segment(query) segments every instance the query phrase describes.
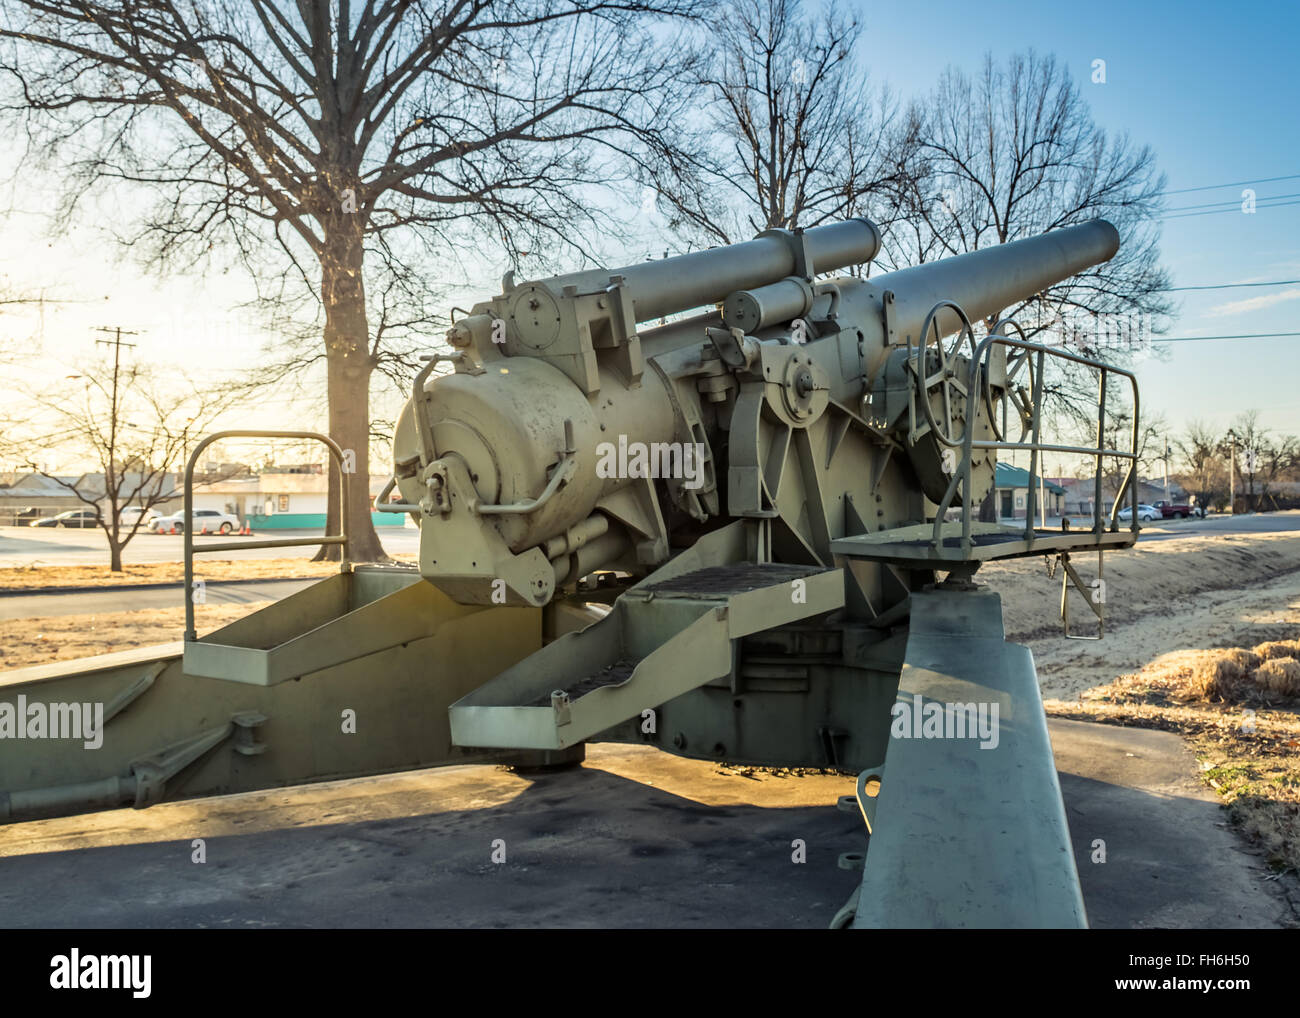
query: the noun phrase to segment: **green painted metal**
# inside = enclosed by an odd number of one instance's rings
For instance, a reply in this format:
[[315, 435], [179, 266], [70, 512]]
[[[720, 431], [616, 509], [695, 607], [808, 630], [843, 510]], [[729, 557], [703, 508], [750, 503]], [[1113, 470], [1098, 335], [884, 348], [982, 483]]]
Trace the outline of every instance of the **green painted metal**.
[[[102, 746], [93, 750], [71, 739], [0, 739], [0, 820], [59, 813], [250, 790], [440, 764], [510, 759], [499, 754], [473, 753], [452, 745], [447, 714], [448, 705], [540, 647], [542, 622], [539, 610], [506, 606], [491, 608], [456, 605], [411, 572], [364, 566], [307, 588], [314, 601], [309, 627], [340, 610], [323, 628], [337, 660], [305, 659], [293, 680], [267, 685], [187, 673], [182, 656], [192, 646], [181, 643], [0, 673], [0, 704], [106, 704]], [[304, 629], [302, 602], [290, 598], [260, 610], [231, 627], [244, 643], [278, 646]], [[198, 745], [217, 726], [223, 735], [189, 760], [168, 750]], [[375, 638], [376, 616], [388, 605], [402, 624]], [[240, 720], [249, 725], [240, 741]], [[587, 624], [582, 616], [565, 625]]]
[[203, 451], [213, 443], [226, 438], [286, 438], [311, 440], [325, 445], [338, 472], [342, 508], [338, 535], [326, 534], [317, 539], [278, 539], [236, 544], [217, 542], [195, 546], [193, 526], [186, 526], [183, 533], [183, 551], [186, 622], [184, 636], [186, 641], [196, 640], [193, 590], [194, 586], [193, 558], [196, 552], [214, 553], [223, 551], [296, 546], [315, 544], [322, 546], [337, 544], [342, 548], [340, 570], [345, 573], [351, 568], [348, 549], [348, 505], [349, 471], [343, 451], [331, 437], [316, 432], [253, 430], [227, 430], [206, 436], [198, 442], [187, 461], [183, 476], [183, 514], [186, 521], [194, 518], [194, 469]]
[[451, 706], [452, 738], [460, 745], [556, 750], [580, 742], [712, 680], [729, 676], [733, 666], [733, 642], [755, 633], [833, 611], [843, 606], [843, 581], [838, 569], [743, 564], [718, 566], [655, 581], [654, 576], [617, 600], [612, 612], [581, 632], [565, 635]]
[[[1131, 448], [1061, 446], [1043, 435], [1043, 373], [1050, 354], [1003, 321], [979, 341], [970, 326], [1115, 253], [1119, 235], [1103, 220], [865, 280], [825, 275], [876, 256], [881, 235], [859, 219], [800, 232], [768, 231], [749, 243], [636, 265], [515, 283], [456, 320], [447, 337], [455, 353], [430, 355], [397, 422], [385, 514], [407, 513], [420, 528], [419, 571], [357, 567], [219, 631], [165, 652], [0, 676], [0, 694], [103, 701], [114, 708], [100, 756], [53, 744], [0, 744], [1, 812], [65, 811], [474, 759], [555, 764], [580, 758], [583, 740], [641, 741], [684, 756], [772, 765], [829, 767], [860, 774], [857, 807], [872, 832], [862, 887], [837, 924], [1071, 926], [1085, 921], [1029, 652], [1003, 641], [998, 599], [961, 586], [985, 560], [1128, 547], [1138, 535], [1098, 516], [1091, 530], [1035, 531], [1031, 518], [1014, 530], [974, 522], [971, 509], [994, 483], [996, 450], [1025, 452], [1033, 481], [1043, 452], [1068, 449], [1135, 461], [1136, 385]], [[999, 748], [982, 750], [958, 739], [892, 739], [895, 704], [977, 700], [999, 704]], [[1087, 361], [1099, 374], [1097, 421], [1105, 421], [1109, 375], [1132, 373]], [[279, 545], [275, 542], [216, 543], [193, 550]], [[654, 327], [646, 322], [694, 309], [692, 316]], [[355, 711], [356, 735], [342, 730], [343, 711]]]
[[[1003, 641], [1000, 598], [991, 592], [937, 591], [913, 594], [911, 626], [866, 861], [853, 925], [860, 928], [1013, 927], [1056, 928], [1085, 926], [1086, 917], [1032, 657], [1027, 648]], [[956, 724], [963, 705], [977, 705], [991, 724], [973, 738]]]

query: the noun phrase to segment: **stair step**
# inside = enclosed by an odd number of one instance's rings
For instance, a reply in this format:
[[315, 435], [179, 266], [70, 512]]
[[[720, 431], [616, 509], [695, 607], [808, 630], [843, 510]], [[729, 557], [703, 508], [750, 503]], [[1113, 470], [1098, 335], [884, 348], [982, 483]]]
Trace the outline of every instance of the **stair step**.
[[[731, 672], [734, 639], [829, 612], [844, 606], [844, 579], [841, 569], [738, 562], [704, 567], [672, 575], [653, 574], [619, 598], [608, 615], [580, 632], [566, 634], [450, 706], [452, 738], [457, 745], [482, 748], [563, 749]], [[794, 581], [804, 581], [796, 596]]]

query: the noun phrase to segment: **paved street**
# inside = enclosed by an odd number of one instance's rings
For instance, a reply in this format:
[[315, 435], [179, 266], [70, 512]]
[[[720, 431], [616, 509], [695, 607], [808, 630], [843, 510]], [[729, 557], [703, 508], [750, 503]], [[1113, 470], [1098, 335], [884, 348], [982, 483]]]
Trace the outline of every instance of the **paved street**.
[[[32, 565], [69, 565], [106, 564], [108, 560], [107, 541], [102, 531], [58, 528], [0, 527], [0, 569]], [[126, 547], [122, 556], [126, 563], [179, 561], [183, 553], [183, 536], [140, 533]], [[413, 554], [418, 552], [419, 530], [413, 527], [379, 528], [381, 541], [389, 554]], [[252, 549], [243, 552], [221, 553], [219, 557], [229, 559], [311, 557], [317, 551], [312, 545], [288, 548]], [[316, 536], [322, 532], [317, 530], [274, 530], [255, 534], [249, 541]], [[238, 537], [218, 538], [198, 535], [195, 548], [219, 540], [238, 541]]]
[[[91, 591], [21, 595], [0, 594], [0, 620], [55, 616], [107, 613], [129, 610], [155, 609], [183, 606], [182, 584], [131, 590], [126, 596], [120, 588]], [[289, 580], [215, 581], [205, 586], [206, 604], [247, 604], [283, 598], [319, 580], [319, 578]]]

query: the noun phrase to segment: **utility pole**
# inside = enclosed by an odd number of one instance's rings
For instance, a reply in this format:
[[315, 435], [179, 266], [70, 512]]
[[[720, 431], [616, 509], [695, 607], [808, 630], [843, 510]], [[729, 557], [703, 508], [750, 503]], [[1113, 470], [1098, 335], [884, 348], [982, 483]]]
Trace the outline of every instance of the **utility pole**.
[[1229, 514], [1235, 514], [1235, 484], [1236, 462], [1236, 438], [1235, 431], [1230, 429], [1229, 434], [1231, 442], [1231, 451], [1229, 468], [1230, 470], [1230, 497]]
[[115, 339], [96, 339], [97, 344], [114, 346], [114, 361], [111, 393], [110, 418], [110, 431], [105, 479], [105, 496], [108, 500], [109, 508], [113, 515], [112, 525], [116, 536], [117, 501], [118, 491], [116, 438], [119, 421], [119, 403], [120, 352], [123, 346], [135, 348], [136, 344], [123, 342], [122, 335], [138, 335], [137, 332], [124, 330], [120, 327], [97, 327], [94, 331], [113, 334]]
[[1169, 460], [1171, 449], [1166, 439], [1164, 450], [1164, 491], [1166, 503], [1170, 501], [1169, 474]]

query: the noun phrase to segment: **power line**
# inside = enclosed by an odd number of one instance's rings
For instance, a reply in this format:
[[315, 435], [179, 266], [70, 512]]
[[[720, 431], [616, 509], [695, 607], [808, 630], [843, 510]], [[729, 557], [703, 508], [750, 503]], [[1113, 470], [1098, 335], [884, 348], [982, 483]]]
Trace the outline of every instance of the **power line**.
[[[1198, 212], [1189, 212], [1172, 215], [1163, 215], [1157, 218], [1170, 220], [1217, 214], [1231, 213], [1236, 214], [1246, 214], [1236, 207], [1221, 209], [1214, 209]], [[1262, 204], [1270, 199], [1264, 199], [1254, 207], [1260, 210], [1291, 206], [1300, 204], [1300, 200], [1278, 202], [1274, 204]]]
[[1261, 178], [1253, 180], [1246, 180], [1215, 185], [1179, 189], [1159, 192], [1163, 195], [1167, 195], [1196, 192], [1216, 189], [1225, 187], [1238, 186], [1250, 184], [1282, 181], [1285, 180], [1300, 179], [1300, 174], [1269, 178]]
[[1243, 334], [1208, 336], [1174, 337], [1151, 340], [1152, 344], [1160, 344], [1178, 342], [1190, 342], [1203, 341], [1272, 338], [1295, 337], [1300, 336], [1300, 332], [1282, 332], [1278, 333]]
[[[1176, 207], [1164, 211], [1168, 212], [1179, 212], [1215, 208], [1226, 206], [1239, 206], [1242, 201], [1238, 197], [1224, 201], [1207, 203], [1197, 205]], [[1300, 198], [1300, 193], [1264, 196], [1260, 201], [1272, 201], [1291, 198]]]
[[1300, 279], [1286, 280], [1263, 282], [1253, 282], [1225, 284], [1200, 285], [1164, 288], [1163, 292], [1210, 290], [1233, 288], [1264, 287], [1300, 284]]

